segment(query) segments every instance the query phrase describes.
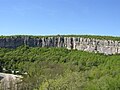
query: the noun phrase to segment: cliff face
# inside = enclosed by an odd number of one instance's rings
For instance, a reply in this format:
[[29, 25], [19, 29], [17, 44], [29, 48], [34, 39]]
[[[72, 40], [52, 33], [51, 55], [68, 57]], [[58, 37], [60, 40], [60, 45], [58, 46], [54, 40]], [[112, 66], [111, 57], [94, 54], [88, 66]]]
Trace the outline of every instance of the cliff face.
[[3, 48], [15, 48], [22, 45], [27, 45], [33, 47], [66, 47], [68, 49], [74, 49], [86, 51], [98, 53], [103, 53], [107, 55], [112, 54], [119, 54], [120, 52], [120, 41], [104, 40], [93, 39], [89, 38], [73, 37], [60, 37], [62, 36], [56, 37], [49, 37], [35, 38], [27, 36], [25, 38], [25, 36], [23, 37], [18, 37], [14, 38], [16, 37], [12, 38], [14, 37], [4, 38], [0, 38], [0, 47]]

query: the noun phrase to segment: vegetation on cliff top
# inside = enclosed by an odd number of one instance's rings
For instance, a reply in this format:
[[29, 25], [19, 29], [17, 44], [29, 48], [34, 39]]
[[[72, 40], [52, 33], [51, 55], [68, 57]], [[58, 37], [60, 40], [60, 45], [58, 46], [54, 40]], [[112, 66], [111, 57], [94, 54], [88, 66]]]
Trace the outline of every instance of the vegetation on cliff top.
[[98, 39], [103, 40], [109, 40], [120, 41], [120, 37], [109, 36], [105, 36], [93, 35], [50, 35], [46, 36], [48, 35], [44, 36], [40, 36], [26, 35], [14, 35], [10, 36], [0, 36], [0, 38], [19, 38], [24, 37], [37, 38], [50, 37], [61, 37], [59, 36], [64, 37], [77, 37], [90, 38]]
[[[29, 90], [78, 90], [120, 90], [120, 56], [118, 55], [106, 56], [106, 55], [91, 53], [82, 51], [72, 50], [68, 50], [64, 48], [44, 48], [34, 47], [22, 46], [15, 49], [10, 49], [0, 48], [0, 63], [2, 68], [5, 68], [11, 70], [18, 70], [22, 74], [26, 72], [27, 72], [27, 75], [22, 75], [25, 77], [23, 81], [22, 85], [23, 90], [25, 90], [25, 88], [29, 88]], [[22, 86], [17, 84], [18, 88]]]

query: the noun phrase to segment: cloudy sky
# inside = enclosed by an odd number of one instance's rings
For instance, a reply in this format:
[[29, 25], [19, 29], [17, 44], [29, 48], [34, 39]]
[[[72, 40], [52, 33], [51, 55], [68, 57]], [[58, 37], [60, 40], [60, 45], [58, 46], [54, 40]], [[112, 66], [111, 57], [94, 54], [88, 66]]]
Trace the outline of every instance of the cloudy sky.
[[120, 0], [0, 0], [0, 35], [14, 35], [18, 34], [18, 35], [22, 34], [33, 35], [44, 35], [63, 34], [80, 34], [109, 35], [120, 36]]

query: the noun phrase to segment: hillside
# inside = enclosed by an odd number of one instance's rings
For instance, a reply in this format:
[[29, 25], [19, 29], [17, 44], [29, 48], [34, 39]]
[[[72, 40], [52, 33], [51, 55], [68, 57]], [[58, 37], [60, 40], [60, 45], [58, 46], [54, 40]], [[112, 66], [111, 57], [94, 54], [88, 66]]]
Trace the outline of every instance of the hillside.
[[65, 48], [61, 48], [55, 47], [57, 48], [51, 47], [52, 48], [46, 47], [42, 47], [44, 48], [37, 47], [21, 46], [17, 48], [0, 48], [0, 63], [1, 68], [6, 68], [9, 72], [14, 71], [19, 71], [19, 74], [22, 74], [24, 78], [22, 83], [18, 83], [17, 87], [22, 89], [21, 90], [71, 90], [120, 90], [120, 57], [119, 55], [115, 55], [107, 56], [102, 54], [86, 52], [82, 51], [74, 50], [69, 50]]

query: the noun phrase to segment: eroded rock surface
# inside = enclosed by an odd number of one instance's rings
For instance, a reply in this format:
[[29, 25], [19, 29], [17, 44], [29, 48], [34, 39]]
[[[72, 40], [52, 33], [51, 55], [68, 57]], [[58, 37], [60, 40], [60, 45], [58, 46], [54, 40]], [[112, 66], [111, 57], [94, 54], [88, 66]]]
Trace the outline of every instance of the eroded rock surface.
[[22, 45], [27, 45], [33, 47], [66, 47], [68, 49], [74, 49], [88, 51], [90, 52], [103, 53], [107, 55], [112, 54], [119, 54], [120, 52], [120, 41], [104, 40], [94, 39], [90, 38], [74, 37], [64, 37], [60, 36], [56, 37], [46, 37], [36, 38], [28, 36], [23, 36], [25, 37], [14, 37], [4, 38], [0, 38], [0, 47], [3, 48], [3, 47], [6, 48], [15, 48]]
[[0, 79], [1, 77], [0, 82], [0, 90], [18, 90], [18, 84], [23, 81], [21, 81], [22, 76], [18, 75], [8, 74], [4, 73], [0, 73]]

